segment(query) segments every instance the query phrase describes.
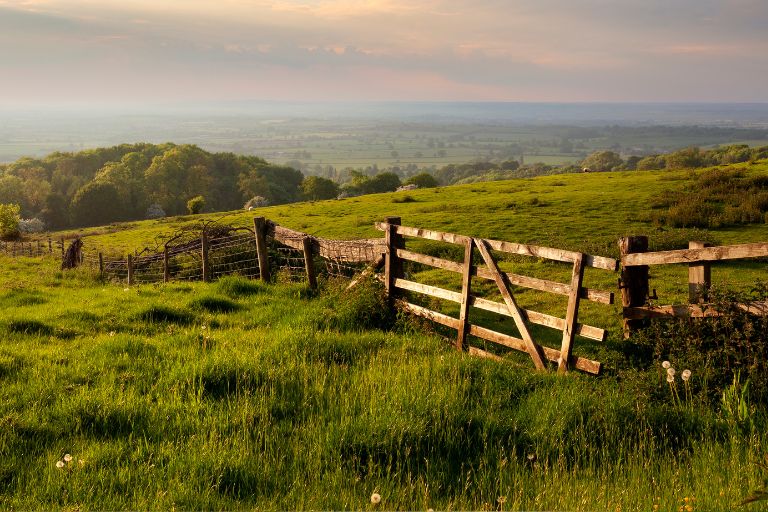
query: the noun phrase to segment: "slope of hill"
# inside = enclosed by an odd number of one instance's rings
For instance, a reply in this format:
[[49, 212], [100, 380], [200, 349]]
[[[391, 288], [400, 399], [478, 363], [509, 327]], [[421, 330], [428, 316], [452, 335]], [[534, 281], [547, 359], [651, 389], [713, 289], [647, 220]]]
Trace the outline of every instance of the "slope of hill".
[[[83, 270], [61, 272], [52, 258], [0, 258], [0, 447], [0, 502], [4, 508], [211, 509], [430, 509], [625, 510], [648, 509], [721, 510], [731, 508], [764, 484], [756, 464], [768, 450], [765, 404], [751, 402], [744, 381], [748, 368], [726, 388], [708, 388], [705, 366], [691, 366], [692, 380], [666, 384], [660, 364], [666, 353], [653, 353], [653, 340], [622, 342], [616, 336], [604, 346], [582, 346], [605, 355], [609, 368], [601, 378], [572, 374], [567, 377], [534, 373], [528, 360], [511, 357], [505, 362], [484, 361], [454, 351], [437, 335], [402, 317], [392, 317], [373, 283], [352, 293], [337, 291], [330, 282], [316, 295], [300, 284], [265, 285], [234, 277], [214, 283], [178, 283], [131, 287], [101, 282]], [[766, 226], [754, 224], [709, 231], [658, 228], [651, 223], [653, 199], [666, 190], [691, 188], [694, 178], [687, 171], [572, 175], [388, 194], [231, 213], [222, 219], [247, 225], [256, 213], [293, 228], [333, 238], [378, 236], [371, 223], [391, 214], [403, 217], [403, 223], [461, 233], [610, 254], [620, 234], [648, 232], [657, 248], [677, 246], [699, 236], [726, 242], [765, 240]], [[124, 252], [155, 243], [158, 235], [220, 216], [206, 215], [84, 230], [88, 245]], [[756, 322], [743, 329], [731, 324], [731, 337], [768, 328]], [[550, 275], [554, 268], [536, 261], [523, 264], [535, 273]], [[767, 174], [768, 164], [740, 165], [747, 174]], [[680, 371], [695, 361], [674, 357], [671, 361]], [[591, 276], [607, 287], [615, 286], [615, 274], [605, 278]], [[598, 319], [616, 321], [613, 312], [594, 312]], [[764, 275], [764, 263], [740, 267]], [[381, 495], [381, 505], [371, 504], [372, 493]]]

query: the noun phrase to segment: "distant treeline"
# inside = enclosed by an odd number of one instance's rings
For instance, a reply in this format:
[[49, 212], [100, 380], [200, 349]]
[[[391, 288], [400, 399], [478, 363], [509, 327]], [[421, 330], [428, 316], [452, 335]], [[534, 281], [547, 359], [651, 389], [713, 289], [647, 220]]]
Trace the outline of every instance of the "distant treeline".
[[625, 159], [613, 151], [599, 151], [590, 155], [578, 166], [551, 166], [539, 163], [522, 165], [515, 160], [450, 164], [438, 169], [394, 168], [382, 171], [374, 166], [363, 170], [347, 170], [337, 174], [337, 181], [319, 176], [304, 176], [302, 172], [289, 166], [272, 164], [259, 157], [222, 153], [210, 153], [192, 145], [137, 143], [71, 153], [55, 152], [42, 159], [25, 158], [0, 166], [0, 204], [17, 204], [24, 219], [40, 219], [47, 229], [58, 229], [206, 211], [222, 211], [300, 201], [394, 191], [405, 183], [422, 188], [482, 181], [493, 181], [567, 172], [696, 168], [768, 158], [768, 146], [754, 148], [744, 145], [735, 145], [709, 150], [690, 148], [667, 154], [642, 157], [632, 156]]
[[304, 177], [301, 172], [289, 167], [271, 164], [260, 158], [229, 153], [209, 153], [193, 145], [155, 144], [138, 143], [69, 153], [57, 152], [41, 159], [25, 158], [0, 166], [0, 203], [20, 205], [23, 218], [40, 218], [48, 229], [97, 225], [118, 221], [187, 213], [189, 200], [199, 198], [189, 207], [201, 210], [199, 195], [207, 211], [237, 210], [254, 197], [263, 204], [276, 204], [300, 200], [305, 197], [303, 187]]

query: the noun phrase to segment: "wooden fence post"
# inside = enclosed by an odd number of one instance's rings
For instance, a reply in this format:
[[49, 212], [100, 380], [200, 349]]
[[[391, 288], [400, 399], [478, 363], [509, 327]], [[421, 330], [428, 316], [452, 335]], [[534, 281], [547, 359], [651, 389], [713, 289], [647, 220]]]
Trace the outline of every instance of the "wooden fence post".
[[209, 250], [208, 243], [208, 237], [204, 229], [201, 235], [201, 246], [202, 266], [203, 282], [209, 282], [211, 277], [210, 274], [210, 265], [208, 255]]
[[134, 281], [133, 268], [133, 262], [132, 255], [129, 253], [127, 256], [127, 285], [130, 286], [132, 285]]
[[[627, 267], [622, 266], [620, 284], [623, 308], [644, 306], [649, 294], [648, 265]], [[622, 257], [628, 254], [648, 252], [648, 238], [644, 236], [622, 237], [619, 242], [620, 253]], [[623, 321], [624, 335], [625, 339], [629, 338], [633, 331], [648, 326], [650, 322], [646, 319], [632, 320], [625, 317]]]
[[456, 345], [456, 350], [463, 351], [466, 344], [466, 337], [469, 331], [469, 311], [471, 288], [471, 278], [473, 271], [472, 259], [474, 246], [474, 240], [470, 238], [466, 241], [462, 278], [462, 288], [459, 319], [460, 323]]
[[63, 260], [65, 253], [65, 244], [63, 236], [60, 241], [61, 247], [61, 256]]
[[266, 282], [270, 280], [270, 275], [268, 251], [266, 240], [266, 219], [263, 217], [254, 217], [254, 231], [256, 242], [259, 265], [260, 276], [261, 280]]
[[37, 256], [41, 255], [42, 251], [41, 250], [41, 244], [39, 240], [37, 240]]
[[100, 279], [104, 279], [104, 266], [103, 255], [100, 251], [98, 254], [99, 264], [99, 273]]
[[167, 244], [164, 244], [163, 257], [163, 280], [166, 284], [170, 279], [169, 260], [169, 253]]
[[317, 289], [317, 281], [313, 257], [312, 246], [313, 246], [311, 237], [304, 237], [302, 241], [303, 247], [303, 252], [305, 263], [305, 268], [309, 285], [311, 289]]
[[[689, 263], [689, 281], [688, 285], [689, 289], [689, 301], [692, 305], [703, 301], [704, 297], [711, 285], [711, 264], [707, 262]], [[700, 249], [711, 245], [700, 241], [689, 241], [689, 249]]]
[[397, 256], [396, 251], [399, 248], [404, 248], [404, 241], [402, 236], [396, 233], [396, 227], [401, 224], [401, 217], [388, 217], [384, 220], [387, 224], [387, 229], [385, 235], [386, 248], [387, 248], [385, 264], [385, 284], [388, 297], [393, 298], [396, 279], [402, 276], [402, 264]]
[[49, 237], [48, 242], [48, 246], [49, 254], [52, 254], [53, 251], [52, 246], [52, 241]]

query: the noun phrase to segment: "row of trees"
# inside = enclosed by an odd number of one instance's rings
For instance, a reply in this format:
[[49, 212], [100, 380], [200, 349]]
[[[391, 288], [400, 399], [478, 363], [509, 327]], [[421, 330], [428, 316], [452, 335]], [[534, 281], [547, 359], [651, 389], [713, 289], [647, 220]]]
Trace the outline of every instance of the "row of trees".
[[751, 147], [747, 145], [730, 145], [708, 150], [703, 150], [697, 147], [690, 147], [672, 153], [652, 155], [643, 157], [637, 156], [629, 156], [625, 161], [618, 153], [611, 151], [599, 151], [591, 154], [582, 162], [582, 166], [594, 171], [649, 170], [699, 168], [731, 164], [768, 158], [768, 146], [756, 147]]
[[[149, 216], [176, 215], [205, 208], [212, 211], [230, 210], [242, 207], [245, 202], [258, 195], [265, 204], [279, 204], [305, 199], [305, 189], [314, 194], [312, 184], [305, 185], [303, 173], [290, 167], [271, 164], [260, 158], [229, 153], [209, 153], [194, 145], [154, 144], [128, 144], [73, 153], [54, 153], [42, 159], [24, 158], [12, 163], [0, 166], [0, 203], [19, 205], [22, 217], [40, 217], [50, 229], [105, 224], [113, 221], [139, 219]], [[201, 200], [189, 205], [190, 200], [199, 196]], [[328, 197], [320, 191], [322, 198]]]

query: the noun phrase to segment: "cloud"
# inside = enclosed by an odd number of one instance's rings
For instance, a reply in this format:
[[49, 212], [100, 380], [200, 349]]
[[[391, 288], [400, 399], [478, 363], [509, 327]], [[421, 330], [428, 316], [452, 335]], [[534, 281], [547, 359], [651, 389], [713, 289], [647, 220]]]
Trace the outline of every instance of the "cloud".
[[[417, 2], [398, 0], [188, 0], [181, 2], [154, 0], [0, 0], [0, 64], [13, 79], [0, 82], [0, 94], [17, 98], [108, 95], [115, 97], [162, 98], [177, 96], [180, 82], [189, 98], [225, 97], [298, 99], [328, 95], [325, 99], [371, 99], [398, 98], [543, 100], [739, 100], [768, 101], [768, 42], [763, 30], [768, 23], [768, 3], [761, 0], [648, 0], [641, 2], [626, 0], [425, 0]], [[29, 82], [53, 76], [64, 85], [56, 92]], [[725, 76], [740, 78], [726, 84]]]

